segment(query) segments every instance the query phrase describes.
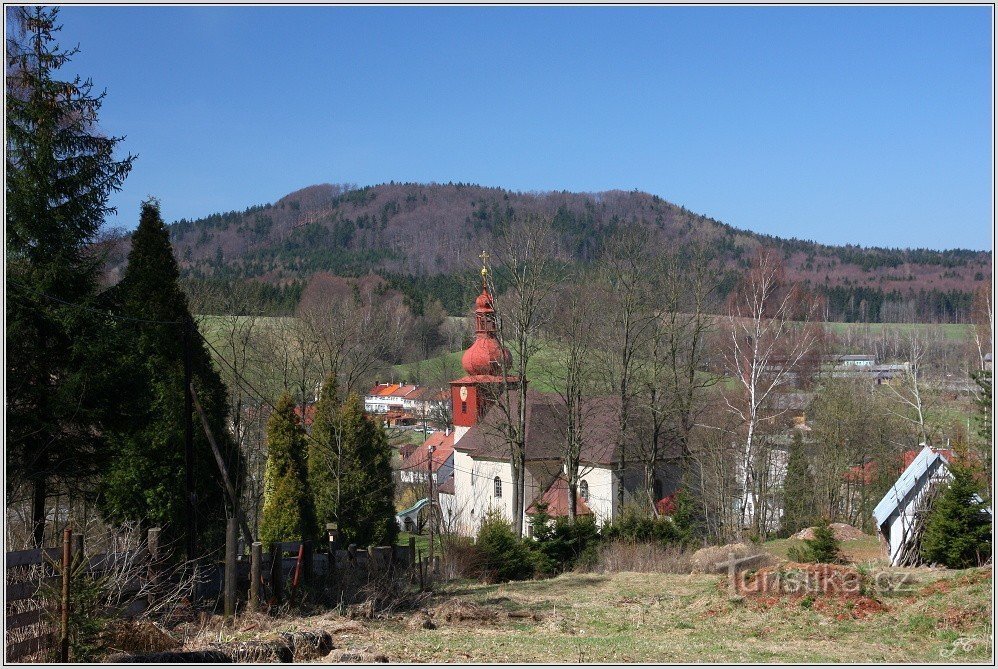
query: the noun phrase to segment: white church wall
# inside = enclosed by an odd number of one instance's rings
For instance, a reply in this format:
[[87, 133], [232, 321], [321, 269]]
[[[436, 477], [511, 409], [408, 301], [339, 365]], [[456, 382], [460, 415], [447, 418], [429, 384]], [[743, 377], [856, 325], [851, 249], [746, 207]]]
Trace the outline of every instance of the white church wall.
[[612, 470], [604, 467], [595, 467], [583, 473], [581, 480], [586, 481], [589, 487], [589, 499], [587, 503], [594, 515], [598, 525], [613, 518], [616, 495], [616, 485]]

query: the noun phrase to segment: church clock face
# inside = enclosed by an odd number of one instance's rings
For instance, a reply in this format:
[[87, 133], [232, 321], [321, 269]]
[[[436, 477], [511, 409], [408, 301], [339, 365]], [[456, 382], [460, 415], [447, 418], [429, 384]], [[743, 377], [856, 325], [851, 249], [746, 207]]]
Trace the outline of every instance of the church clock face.
[[468, 396], [468, 390], [466, 386], [461, 386], [459, 392], [459, 394], [461, 401], [466, 401]]

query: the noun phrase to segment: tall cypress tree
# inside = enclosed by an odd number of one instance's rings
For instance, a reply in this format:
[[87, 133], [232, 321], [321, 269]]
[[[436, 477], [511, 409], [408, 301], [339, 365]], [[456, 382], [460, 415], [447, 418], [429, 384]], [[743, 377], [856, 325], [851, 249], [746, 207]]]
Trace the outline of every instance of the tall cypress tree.
[[[185, 491], [185, 404], [184, 367], [185, 345], [189, 347], [193, 384], [234, 486], [242, 481], [242, 459], [228, 432], [226, 389], [204, 345], [194, 329], [186, 297], [178, 285], [179, 270], [157, 202], [152, 200], [142, 203], [140, 223], [133, 235], [127, 267], [120, 283], [111, 292], [118, 312], [129, 318], [120, 322], [117, 334], [121, 349], [116, 362], [122, 370], [123, 385], [127, 390], [117, 409], [128, 418], [128, 426], [114, 435], [114, 445], [102, 488], [101, 507], [111, 521], [135, 521], [162, 526], [166, 539], [180, 544], [187, 525]], [[226, 496], [223, 480], [199, 415], [194, 412], [194, 480], [196, 541], [199, 554], [210, 554], [224, 546], [225, 517], [233, 512]]]
[[382, 426], [366, 416], [360, 398], [352, 393], [341, 410], [339, 419], [342, 438], [342, 459], [340, 483], [340, 501], [337, 513], [340, 534], [344, 542], [362, 545], [388, 545], [394, 543], [398, 532], [394, 504], [395, 486], [391, 463], [391, 449]]
[[335, 376], [330, 375], [323, 385], [315, 409], [311, 437], [308, 444], [308, 477], [320, 530], [324, 529], [326, 523], [336, 520], [338, 483], [340, 472], [342, 432], [338, 417], [339, 407], [338, 391]]
[[315, 538], [318, 527], [312, 498], [308, 483], [306, 456], [307, 450], [305, 433], [295, 414], [295, 404], [289, 393], [283, 393], [268, 421], [267, 430], [267, 444], [268, 452], [264, 480], [264, 499], [259, 539], [266, 544], [276, 541], [294, 541]]
[[87, 250], [111, 208], [106, 205], [110, 193], [119, 190], [133, 163], [132, 155], [117, 161], [112, 154], [122, 138], [104, 135], [96, 130], [103, 93], [95, 96], [90, 80], [60, 79], [57, 71], [69, 62], [77, 50], [63, 51], [56, 42], [58, 8], [24, 7], [14, 9], [14, 22], [7, 40], [6, 115], [6, 197], [7, 439], [6, 444], [8, 484], [28, 484], [31, 497], [34, 542], [42, 542], [46, 515], [46, 501], [55, 486], [74, 493], [78, 485], [87, 493], [89, 478], [98, 472], [112, 404], [105, 395], [114, 385], [115, 367], [106, 364], [107, 321], [90, 308], [98, 306], [96, 296], [100, 259]]

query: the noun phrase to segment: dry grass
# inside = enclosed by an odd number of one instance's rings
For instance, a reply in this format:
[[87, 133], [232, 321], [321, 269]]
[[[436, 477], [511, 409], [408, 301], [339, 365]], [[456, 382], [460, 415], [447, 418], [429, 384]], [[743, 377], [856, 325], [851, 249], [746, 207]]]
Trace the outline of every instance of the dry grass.
[[254, 643], [280, 637], [283, 632], [312, 630], [330, 633], [335, 655], [324, 660], [415, 662], [504, 662], [517, 663], [666, 662], [766, 662], [829, 663], [984, 662], [992, 656], [990, 636], [992, 571], [988, 568], [956, 572], [924, 569], [902, 571], [917, 581], [902, 592], [851, 597], [800, 594], [730, 598], [724, 576], [656, 573], [565, 574], [553, 579], [490, 585], [461, 581], [443, 587], [417, 611], [384, 611], [369, 619], [353, 620], [332, 612], [297, 618], [273, 618], [261, 615], [239, 615], [234, 626], [223, 625], [218, 616], [192, 621], [189, 631], [170, 630], [176, 638], [186, 637], [185, 649], [206, 648], [220, 642]]

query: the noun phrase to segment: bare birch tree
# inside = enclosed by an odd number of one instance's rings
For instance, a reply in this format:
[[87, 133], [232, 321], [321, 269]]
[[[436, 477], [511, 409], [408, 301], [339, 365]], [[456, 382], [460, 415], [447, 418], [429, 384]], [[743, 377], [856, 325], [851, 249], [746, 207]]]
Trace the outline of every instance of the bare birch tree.
[[895, 402], [894, 414], [913, 424], [918, 432], [921, 443], [929, 444], [931, 435], [927, 424], [926, 415], [930, 400], [930, 396], [925, 377], [925, 371], [927, 364], [927, 349], [926, 334], [922, 328], [912, 325], [904, 330], [901, 335], [905, 360], [899, 374], [890, 382], [886, 384]]
[[726, 367], [735, 377], [739, 393], [725, 393], [725, 403], [729, 411], [739, 419], [744, 433], [741, 458], [742, 499], [740, 507], [740, 521], [743, 527], [750, 521], [754, 521], [754, 511], [760, 501], [755, 479], [757, 463], [768, 459], [758, 457], [757, 434], [764, 425], [770, 425], [788, 411], [772, 402], [778, 392], [792, 388], [804, 363], [820, 339], [820, 328], [813, 320], [820, 312], [817, 303], [807, 297], [799, 287], [785, 284], [782, 261], [775, 251], [760, 248], [752, 260], [751, 266], [730, 298], [725, 323], [727, 345], [723, 348]]

